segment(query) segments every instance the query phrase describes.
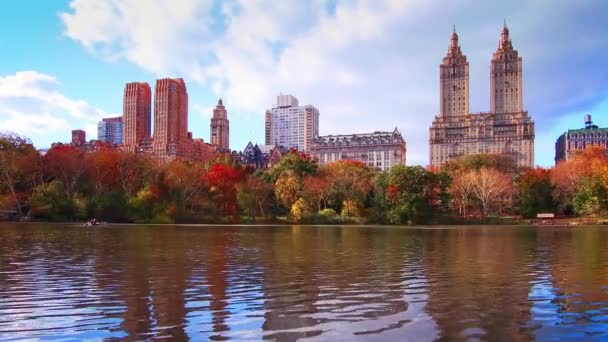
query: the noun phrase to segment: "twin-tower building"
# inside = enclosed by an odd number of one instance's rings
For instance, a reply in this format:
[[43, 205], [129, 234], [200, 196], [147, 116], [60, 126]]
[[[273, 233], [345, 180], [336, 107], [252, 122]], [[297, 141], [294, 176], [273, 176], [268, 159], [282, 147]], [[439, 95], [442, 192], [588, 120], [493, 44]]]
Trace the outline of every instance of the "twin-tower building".
[[160, 159], [167, 159], [180, 158], [198, 160], [205, 160], [217, 149], [228, 151], [229, 147], [229, 123], [227, 117], [227, 112], [220, 99], [214, 111], [211, 123], [211, 139], [212, 147], [201, 139], [195, 139], [188, 130], [188, 94], [185, 83], [181, 78], [164, 78], [156, 81], [154, 97], [154, 132], [151, 131], [152, 118], [151, 113], [152, 93], [148, 83], [138, 82], [128, 83], [125, 88], [123, 99], [123, 117], [122, 140], [123, 150], [150, 154]]
[[469, 109], [469, 64], [466, 57], [461, 50], [455, 30], [452, 34], [447, 53], [440, 66], [440, 109], [430, 128], [430, 165], [437, 167], [443, 166], [446, 162], [464, 155], [480, 153], [492, 153], [510, 155], [520, 167], [534, 167], [534, 122], [523, 108], [522, 58], [518, 56], [518, 51], [513, 48], [506, 23], [502, 29], [497, 49], [492, 56], [490, 71], [490, 112], [471, 113]]

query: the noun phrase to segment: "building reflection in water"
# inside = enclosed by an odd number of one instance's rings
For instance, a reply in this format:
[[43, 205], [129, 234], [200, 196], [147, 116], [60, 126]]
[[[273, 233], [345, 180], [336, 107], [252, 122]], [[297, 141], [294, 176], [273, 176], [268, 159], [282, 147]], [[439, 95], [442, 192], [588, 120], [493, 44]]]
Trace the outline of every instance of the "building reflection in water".
[[506, 227], [432, 229], [348, 227], [112, 227], [86, 230], [59, 226], [3, 226], [0, 236], [0, 338], [114, 339], [143, 340], [166, 338], [177, 340], [269, 339], [274, 340], [464, 340], [469, 339], [504, 340], [608, 338], [608, 231], [600, 228], [571, 229]]
[[581, 229], [559, 230], [549, 229], [538, 233], [538, 245], [536, 254], [538, 275], [534, 281], [529, 296], [532, 306], [532, 315], [529, 325], [535, 329], [535, 338], [540, 339], [549, 339], [558, 335], [565, 340], [601, 338], [608, 330], [608, 275], [606, 271], [608, 260], [608, 232], [604, 229], [592, 229], [585, 231]]
[[453, 339], [516, 340], [527, 340], [531, 338], [529, 331], [521, 329], [522, 324], [528, 321], [530, 304], [527, 298], [531, 279], [530, 270], [525, 266], [530, 264], [530, 252], [534, 247], [534, 235], [518, 234], [516, 230], [501, 231], [497, 228], [465, 229], [438, 229], [430, 231], [422, 257], [425, 263], [424, 267], [429, 285], [429, 296], [427, 309], [438, 325], [441, 337]]

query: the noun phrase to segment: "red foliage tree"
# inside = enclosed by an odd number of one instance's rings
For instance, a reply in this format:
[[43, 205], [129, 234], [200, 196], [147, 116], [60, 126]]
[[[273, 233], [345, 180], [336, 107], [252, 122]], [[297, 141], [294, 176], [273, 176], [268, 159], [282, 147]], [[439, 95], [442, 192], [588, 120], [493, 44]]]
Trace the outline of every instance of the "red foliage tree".
[[237, 214], [237, 184], [242, 181], [243, 177], [242, 169], [226, 164], [213, 164], [206, 176], [207, 180], [212, 192], [216, 194], [219, 206], [226, 216], [233, 216]]
[[49, 176], [60, 181], [63, 185], [64, 191], [67, 198], [70, 199], [75, 191], [78, 183], [87, 170], [87, 165], [85, 162], [85, 157], [84, 152], [68, 145], [60, 145], [50, 149], [44, 157], [44, 163]]

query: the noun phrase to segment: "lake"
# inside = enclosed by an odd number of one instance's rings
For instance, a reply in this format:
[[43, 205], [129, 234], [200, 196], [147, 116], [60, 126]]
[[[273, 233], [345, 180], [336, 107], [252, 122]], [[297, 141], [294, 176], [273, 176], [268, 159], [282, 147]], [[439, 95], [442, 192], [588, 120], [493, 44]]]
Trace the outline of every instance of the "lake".
[[291, 226], [113, 226], [90, 228], [56, 224], [0, 224], [0, 340], [8, 341], [26, 338], [62, 340], [137, 339], [210, 340], [315, 340], [380, 341], [403, 340], [415, 341], [450, 340], [608, 340], [608, 228], [494, 227], [407, 228], [347, 226], [343, 227]]

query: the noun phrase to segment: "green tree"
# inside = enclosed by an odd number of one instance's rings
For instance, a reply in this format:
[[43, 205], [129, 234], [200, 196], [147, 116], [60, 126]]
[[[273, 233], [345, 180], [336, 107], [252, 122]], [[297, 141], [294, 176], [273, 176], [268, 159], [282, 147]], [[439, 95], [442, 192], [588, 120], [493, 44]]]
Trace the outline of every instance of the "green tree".
[[579, 181], [574, 200], [574, 207], [575, 211], [578, 215], [595, 216], [608, 212], [608, 190], [598, 177], [588, 176], [583, 178]]
[[405, 223], [415, 223], [428, 221], [432, 216], [433, 211], [432, 202], [433, 194], [435, 186], [435, 178], [433, 174], [419, 166], [407, 166], [400, 165], [392, 167], [386, 175], [377, 177], [376, 182], [376, 190], [385, 195], [384, 198], [375, 200], [384, 207], [385, 217], [388, 223], [396, 224]]
[[519, 205], [520, 213], [523, 217], [530, 218], [536, 217], [537, 214], [541, 212], [549, 212], [553, 213], [557, 210], [553, 195], [554, 188], [551, 182], [551, 174], [550, 170], [539, 168], [529, 170], [520, 176], [518, 180], [519, 192]]
[[291, 171], [301, 178], [307, 175], [314, 174], [317, 169], [317, 164], [315, 160], [309, 156], [303, 153], [299, 153], [292, 149], [289, 153], [285, 154], [277, 164], [268, 172], [270, 181], [274, 183], [286, 171]]

